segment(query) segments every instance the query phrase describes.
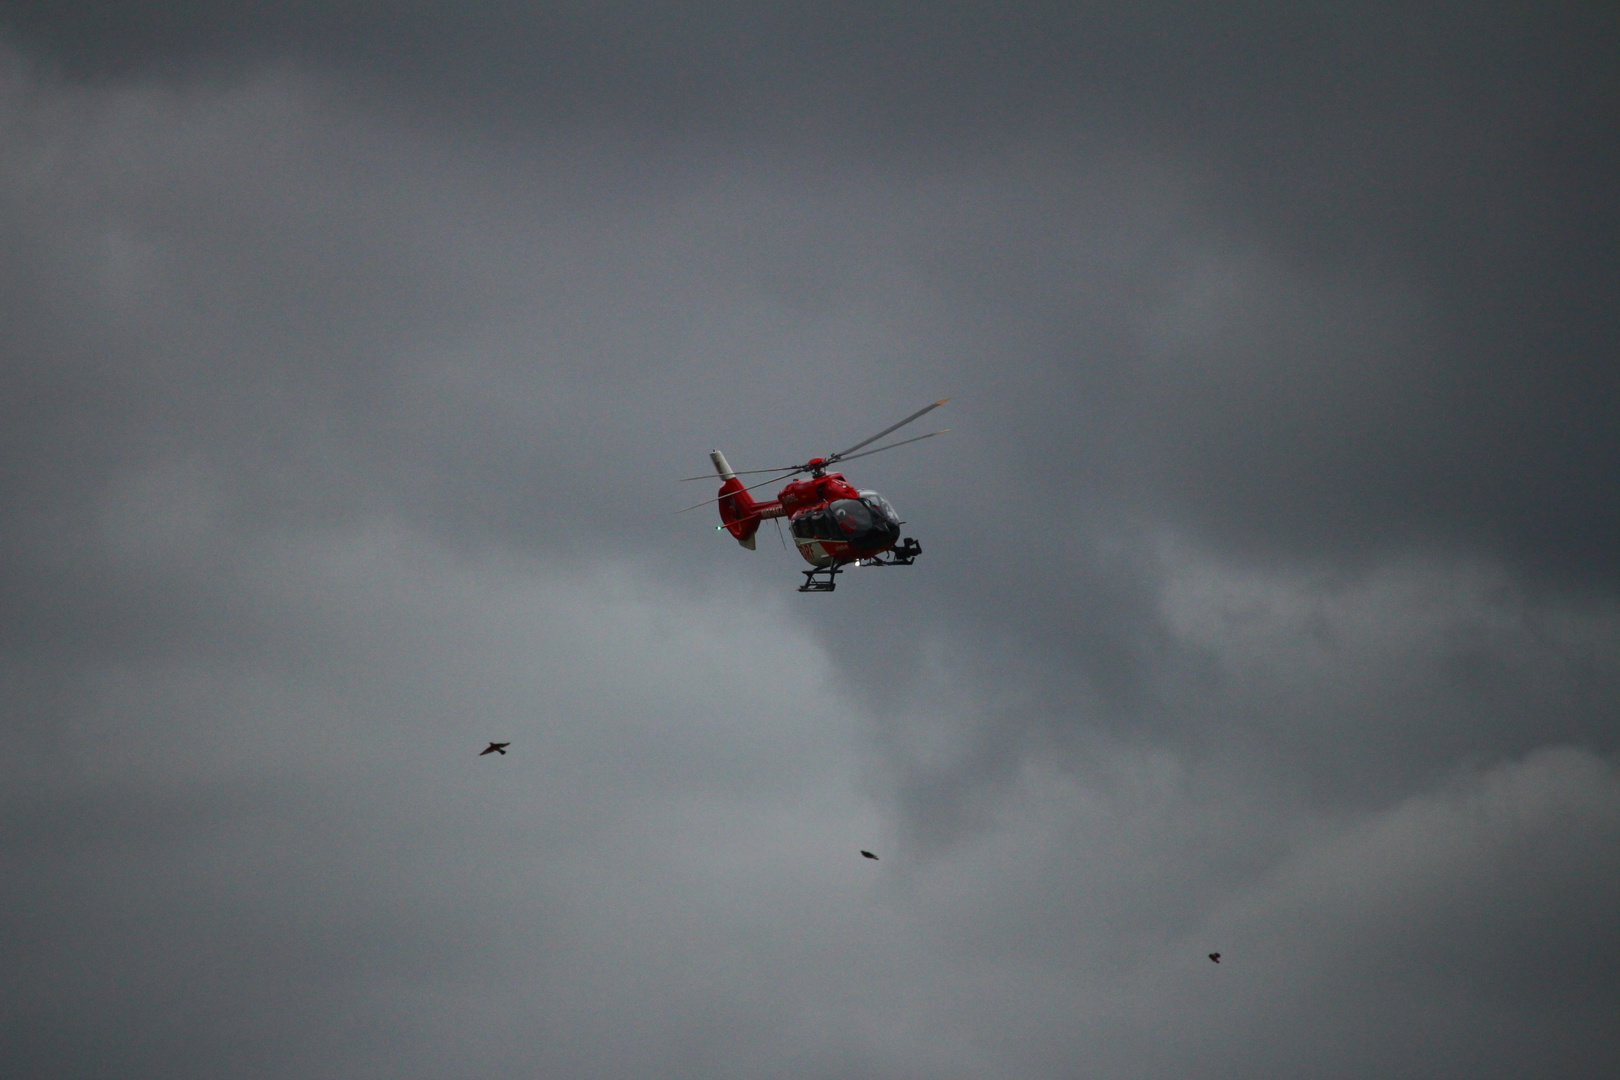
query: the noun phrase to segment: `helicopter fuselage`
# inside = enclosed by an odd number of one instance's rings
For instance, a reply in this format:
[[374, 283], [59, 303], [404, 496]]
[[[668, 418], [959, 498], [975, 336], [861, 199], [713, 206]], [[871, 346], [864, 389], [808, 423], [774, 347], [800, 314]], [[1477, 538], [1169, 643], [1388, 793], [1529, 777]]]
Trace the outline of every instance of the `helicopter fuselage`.
[[[855, 489], [840, 473], [829, 473], [792, 481], [785, 485], [774, 504], [780, 508], [779, 516], [787, 517], [798, 552], [812, 566], [823, 567], [840, 565], [874, 557], [893, 548], [900, 538], [901, 521], [889, 502], [876, 491]], [[773, 504], [763, 504], [760, 511], [767, 511]]]

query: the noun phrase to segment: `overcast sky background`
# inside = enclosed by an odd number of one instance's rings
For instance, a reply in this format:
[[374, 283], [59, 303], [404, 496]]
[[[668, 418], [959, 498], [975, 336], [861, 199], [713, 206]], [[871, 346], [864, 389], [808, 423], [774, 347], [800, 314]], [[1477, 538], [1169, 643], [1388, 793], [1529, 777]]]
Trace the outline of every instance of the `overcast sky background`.
[[[0, 24], [0, 1073], [17, 1077], [644, 1078], [1613, 1077], [1620, 1066], [1620, 264], [1620, 10], [1612, 4], [1029, 4], [3, 3]], [[942, 396], [949, 435], [848, 466], [895, 503], [925, 552], [911, 569], [848, 572], [833, 595], [798, 595], [800, 560], [767, 528], [747, 553], [697, 510], [710, 448], [751, 469], [836, 451]]]

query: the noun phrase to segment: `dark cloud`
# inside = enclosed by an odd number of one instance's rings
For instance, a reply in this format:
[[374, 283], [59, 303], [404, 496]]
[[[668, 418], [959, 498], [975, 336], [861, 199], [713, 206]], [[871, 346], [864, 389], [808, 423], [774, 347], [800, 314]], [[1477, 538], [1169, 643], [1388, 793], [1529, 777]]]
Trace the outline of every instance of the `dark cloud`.
[[[1612, 434], [1615, 269], [1603, 242], [1617, 227], [1606, 191], [1618, 164], [1602, 134], [1617, 117], [1616, 79], [1600, 43], [1616, 31], [1603, 9], [1577, 5], [1531, 13], [1398, 5], [1349, 16], [1255, 10], [1221, 15], [1170, 3], [1138, 9], [1031, 5], [1016, 19], [964, 4], [922, 17], [877, 5], [808, 9], [717, 6], [679, 14], [649, 8], [605, 16], [581, 7], [421, 6], [384, 20], [365, 8], [120, 5], [27, 6], [8, 22], [74, 71], [125, 76], [283, 56], [381, 79], [388, 90], [452, 105], [456, 119], [505, 117], [544, 140], [563, 130], [637, 140], [631, 172], [671, 174], [688, 191], [694, 153], [753, 154], [789, 147], [788, 172], [805, 169], [804, 195], [872, 161], [897, 198], [978, 165], [984, 188], [957, 191], [977, 204], [908, 215], [922, 248], [907, 265], [947, 297], [951, 341], [984, 326], [974, 351], [1040, 356], [1053, 400], [1086, 398], [1112, 425], [1082, 457], [1115, 488], [1139, 488], [1218, 543], [1283, 545], [1295, 553], [1408, 543], [1416, 536], [1479, 547], [1553, 577], [1613, 581]], [[1123, 155], [1176, 163], [1180, 217], [1151, 234], [1114, 229], [1115, 258], [1084, 266], [1109, 226], [1082, 177]], [[320, 227], [351, 229], [356, 242], [340, 248], [380, 299], [378, 272], [410, 264], [411, 254], [381, 246], [364, 207], [336, 205]], [[1197, 334], [1144, 344], [1155, 310], [1185, 291], [1212, 291]], [[780, 294], [814, 287], [816, 261], [830, 256], [821, 224], [792, 247], [793, 277], [765, 283]], [[277, 318], [294, 333], [343, 296], [319, 281]], [[1066, 149], [1027, 169], [993, 163], [1029, 144]], [[1122, 427], [1132, 434], [1126, 476], [1107, 470]], [[591, 183], [623, 184], [626, 161], [603, 161]], [[657, 341], [606, 341], [614, 353], [647, 352]], [[248, 238], [259, 274], [277, 248]], [[1247, 296], [1233, 272], [1268, 276]], [[337, 149], [365, 169], [362, 142]], [[546, 117], [578, 110], [562, 129]], [[758, 253], [781, 276], [780, 254]], [[417, 285], [417, 308], [437, 298]]]
[[[1615, 475], [1615, 17], [1607, 6], [1373, 6], [1342, 14], [1196, 5], [822, 6], [595, 6], [0, 5], [0, 302], [7, 338], [0, 364], [0, 721], [9, 1071], [157, 1075], [1055, 1075], [1392, 1074], [1449, 1062], [1475, 1076], [1612, 1071], [1617, 649]], [[849, 572], [833, 596], [800, 596], [792, 551], [741, 552], [703, 511], [676, 517], [711, 446], [752, 468], [839, 449], [944, 395], [947, 436], [850, 465], [850, 478], [888, 494], [925, 548], [914, 568]], [[508, 759], [475, 760], [488, 739], [514, 740]]]

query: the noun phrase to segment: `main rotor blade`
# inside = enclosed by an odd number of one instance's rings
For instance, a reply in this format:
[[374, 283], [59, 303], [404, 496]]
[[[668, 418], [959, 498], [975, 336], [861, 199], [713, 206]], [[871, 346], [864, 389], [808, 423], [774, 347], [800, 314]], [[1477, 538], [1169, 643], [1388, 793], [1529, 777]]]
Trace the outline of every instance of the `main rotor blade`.
[[[683, 509], [676, 512], [677, 515], [694, 509], [713, 504], [740, 492], [729, 492], [727, 493]], [[741, 491], [750, 491], [755, 488], [767, 486], [779, 480], [785, 479], [798, 470], [796, 469], [780, 476], [741, 489]]]
[[854, 451], [859, 449], [914, 421], [927, 413], [951, 400], [947, 398], [936, 402], [912, 414], [903, 420], [856, 444], [841, 452], [832, 455], [826, 460], [828, 465], [843, 459]]
[[[772, 473], [790, 473], [804, 470], [805, 466], [798, 465], [771, 469], [753, 470], [734, 470], [733, 475], [746, 475]], [[720, 478], [714, 472], [695, 477], [682, 478], [676, 482], [687, 482], [707, 479], [712, 480]]]
[[[840, 455], [835, 459], [829, 459], [824, 464], [828, 465], [861, 458], [949, 432], [952, 429], [942, 429], [938, 431], [900, 441], [857, 454]], [[799, 472], [808, 471], [809, 466], [795, 466], [777, 469], [734, 471], [735, 476], [769, 473], [777, 473], [779, 478], [785, 478]], [[718, 478], [712, 474], [684, 479], [678, 482], [684, 482]], [[773, 481], [765, 481], [753, 486], [763, 486]]]
[[842, 461], [854, 460], [928, 438], [946, 433], [951, 429], [943, 429], [938, 431], [919, 436], [842, 458]]

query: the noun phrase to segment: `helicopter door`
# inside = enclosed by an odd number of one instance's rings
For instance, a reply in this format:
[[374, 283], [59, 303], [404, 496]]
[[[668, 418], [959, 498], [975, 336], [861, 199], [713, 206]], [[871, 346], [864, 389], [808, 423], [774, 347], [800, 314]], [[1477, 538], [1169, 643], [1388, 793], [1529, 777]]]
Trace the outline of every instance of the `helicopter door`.
[[834, 522], [832, 515], [824, 508], [817, 508], [798, 515], [790, 521], [790, 528], [801, 555], [814, 565], [829, 565], [833, 560], [827, 551], [826, 542], [844, 539], [841, 531]]

